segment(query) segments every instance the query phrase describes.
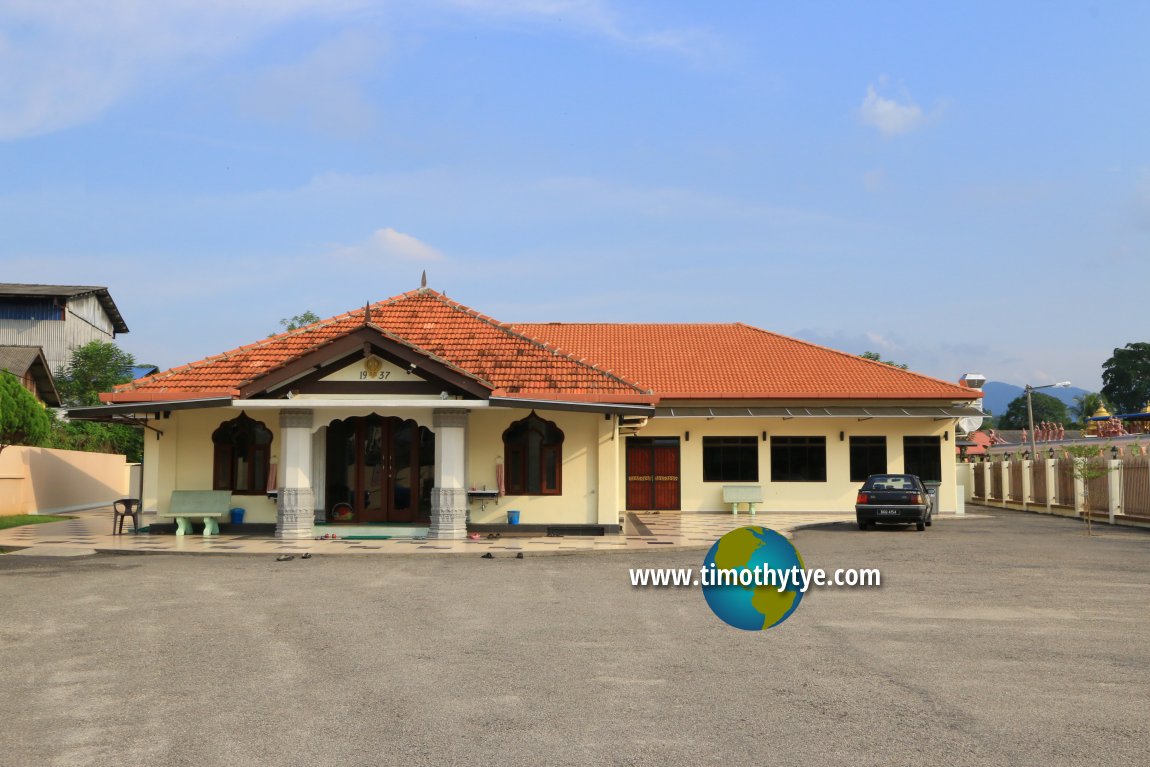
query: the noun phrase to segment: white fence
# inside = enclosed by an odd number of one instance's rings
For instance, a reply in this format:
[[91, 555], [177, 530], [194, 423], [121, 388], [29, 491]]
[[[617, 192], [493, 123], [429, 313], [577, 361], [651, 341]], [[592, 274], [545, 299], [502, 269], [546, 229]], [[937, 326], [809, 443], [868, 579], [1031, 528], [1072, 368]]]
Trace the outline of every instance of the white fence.
[[1074, 459], [1066, 457], [1031, 460], [1008, 455], [998, 455], [991, 461], [958, 464], [958, 481], [966, 490], [966, 501], [984, 505], [1031, 510], [1070, 516], [1083, 516], [1089, 503], [1091, 517], [1115, 523], [1150, 525], [1150, 457], [1144, 455], [1090, 459], [1106, 472], [1089, 481], [1089, 487], [1074, 475]]

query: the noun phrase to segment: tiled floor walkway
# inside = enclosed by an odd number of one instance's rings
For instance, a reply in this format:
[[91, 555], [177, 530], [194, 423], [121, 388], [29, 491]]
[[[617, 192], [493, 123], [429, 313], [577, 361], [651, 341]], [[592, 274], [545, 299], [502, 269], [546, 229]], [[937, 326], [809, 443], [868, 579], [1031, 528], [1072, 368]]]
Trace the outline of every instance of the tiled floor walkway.
[[852, 512], [762, 513], [756, 515], [720, 513], [628, 513], [625, 534], [601, 536], [534, 537], [503, 534], [501, 538], [457, 541], [405, 539], [375, 540], [323, 540], [285, 541], [266, 535], [185, 536], [138, 534], [112, 535], [112, 511], [108, 508], [74, 513], [75, 519], [60, 522], [31, 525], [0, 531], [0, 549], [38, 549], [44, 553], [88, 551], [124, 553], [274, 554], [355, 554], [420, 555], [481, 554], [489, 551], [498, 556], [523, 552], [525, 556], [586, 552], [650, 550], [654, 547], [665, 549], [704, 549], [730, 530], [747, 525], [761, 525], [786, 533], [806, 525], [854, 520]]

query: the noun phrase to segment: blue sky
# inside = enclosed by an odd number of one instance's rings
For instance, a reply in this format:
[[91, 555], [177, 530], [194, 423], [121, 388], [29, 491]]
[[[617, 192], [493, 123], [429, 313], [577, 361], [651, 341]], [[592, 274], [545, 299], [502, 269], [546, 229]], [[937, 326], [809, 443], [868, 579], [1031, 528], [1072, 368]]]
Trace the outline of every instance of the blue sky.
[[278, 319], [309, 310], [328, 316], [417, 287], [426, 268], [430, 286], [503, 321], [739, 321], [857, 353], [870, 349], [950, 381], [968, 371], [1019, 384], [1067, 380], [1093, 390], [1112, 348], [1147, 338], [1150, 321], [1141, 295], [1150, 283], [1150, 100], [1146, 41], [1150, 6], [1143, 3], [858, 3], [523, 0], [0, 0], [0, 261], [3, 281], [108, 285], [132, 331], [119, 342], [140, 360], [168, 367], [248, 343], [279, 329]]

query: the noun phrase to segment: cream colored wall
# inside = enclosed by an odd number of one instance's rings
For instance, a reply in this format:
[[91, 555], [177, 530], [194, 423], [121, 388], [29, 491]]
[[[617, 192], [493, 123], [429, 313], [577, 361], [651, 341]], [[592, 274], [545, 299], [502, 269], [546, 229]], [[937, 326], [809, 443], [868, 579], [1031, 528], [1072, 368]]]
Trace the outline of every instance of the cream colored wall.
[[[359, 360], [326, 376], [322, 380], [328, 382], [349, 382], [372, 381], [403, 382], [425, 382], [426, 379], [412, 373], [408, 370], [373, 355], [367, 359]], [[369, 368], [375, 368], [373, 376]]]
[[[150, 431], [145, 439], [145, 509], [166, 512], [170, 506], [171, 493], [175, 490], [211, 490], [213, 480], [213, 459], [212, 434], [221, 423], [239, 416], [241, 409], [237, 408], [174, 411], [169, 419], [148, 422], [165, 433], [158, 442]], [[245, 523], [274, 523], [277, 519], [275, 502], [262, 495], [232, 495], [232, 506], [246, 509]], [[278, 411], [251, 410], [247, 415], [272, 430], [272, 460], [277, 462], [281, 444]]]
[[[887, 438], [887, 470], [893, 473], [902, 472], [903, 466], [903, 436], [942, 436], [948, 431], [948, 440], [940, 442], [942, 481], [939, 492], [939, 511], [955, 511], [955, 472], [953, 454], [954, 425], [951, 421], [928, 421], [920, 419], [818, 419], [692, 418], [654, 419], [636, 436], [651, 437], [679, 437], [681, 454], [681, 507], [683, 511], [705, 511], [730, 510], [722, 501], [722, 487], [726, 484], [757, 484], [763, 486], [765, 503], [757, 508], [785, 511], [853, 510], [856, 493], [861, 483], [849, 479], [849, 441], [851, 436], [883, 436]], [[772, 436], [821, 436], [827, 439], [827, 482], [770, 482], [770, 440]], [[758, 438], [759, 479], [757, 483], [703, 482], [703, 440], [704, 436], [754, 436]], [[618, 508], [625, 509], [625, 481], [617, 493]], [[761, 441], [764, 430], [768, 435], [768, 442]], [[625, 472], [624, 457], [619, 468]]]
[[25, 487], [27, 471], [25, 458], [22, 452], [13, 447], [6, 447], [0, 454], [0, 515], [11, 515], [27, 513], [27, 504], [25, 498], [26, 491]]
[[114, 500], [129, 496], [129, 468], [123, 455], [16, 446], [9, 446], [0, 452], [0, 515], [64, 512], [110, 505]]
[[[702, 437], [707, 436], [759, 436], [759, 483], [764, 489], [766, 510], [840, 510], [852, 508], [859, 483], [849, 479], [849, 436], [886, 436], [889, 472], [903, 469], [902, 436], [941, 436], [948, 431], [949, 440], [941, 442], [940, 511], [955, 511], [954, 423], [916, 419], [789, 419], [652, 419], [639, 436], [679, 436], [681, 449], [682, 505], [683, 511], [716, 511], [730, 509], [722, 504], [722, 483], [702, 482]], [[577, 524], [616, 524], [625, 504], [625, 437], [616, 437], [614, 420], [602, 415], [540, 410], [538, 416], [554, 422], [564, 433], [562, 496], [508, 496], [482, 506], [477, 502], [470, 505], [472, 522], [505, 523], [507, 510], [520, 510], [522, 523]], [[173, 489], [209, 489], [212, 481], [211, 433], [224, 421], [239, 416], [239, 408], [175, 411], [169, 419], [150, 422], [166, 432], [158, 443], [150, 431], [145, 440], [145, 509], [166, 510]], [[530, 410], [490, 408], [471, 411], [467, 431], [467, 486], [495, 489], [495, 461], [503, 457], [502, 433], [511, 423], [527, 416]], [[814, 483], [770, 483], [770, 442], [761, 442], [762, 431], [779, 436], [824, 436], [827, 440], [827, 481]], [[275, 502], [261, 496], [233, 496], [233, 505], [247, 509], [246, 521], [275, 523]], [[272, 455], [278, 461], [281, 443], [277, 411], [254, 410], [247, 415], [264, 423], [273, 432]], [[362, 409], [316, 412], [316, 430], [334, 419], [365, 414]], [[432, 413], [421, 411], [387, 413], [412, 418], [431, 429]]]
[[[609, 512], [609, 520], [600, 521], [599, 484], [599, 447], [601, 438], [609, 440], [613, 425], [600, 414], [593, 414], [538, 410], [539, 417], [553, 422], [565, 433], [562, 457], [562, 496], [506, 496], [481, 508], [478, 502], [471, 504], [471, 520], [479, 524], [506, 522], [508, 510], [520, 510], [520, 524], [617, 524], [617, 508]], [[501, 461], [504, 453], [502, 434], [510, 424], [528, 416], [531, 411], [520, 409], [475, 410], [468, 419], [468, 487], [495, 489], [495, 467], [497, 456]]]
[[[614, 439], [614, 421], [597, 414], [538, 411], [539, 416], [554, 422], [564, 433], [562, 496], [510, 496], [487, 504], [485, 509], [478, 503], [471, 504], [471, 519], [476, 523], [505, 522], [507, 510], [520, 510], [522, 523], [583, 524], [616, 524], [619, 507], [611, 502], [619, 478], [610, 476], [603, 482], [607, 497], [601, 504], [599, 494], [599, 463], [602, 456], [612, 462], [618, 448]], [[221, 423], [239, 415], [240, 408], [175, 411], [169, 419], [150, 422], [165, 432], [159, 443], [150, 435], [145, 445], [146, 509], [167, 510], [174, 489], [210, 489], [212, 480], [212, 433]], [[467, 429], [467, 486], [495, 488], [495, 458], [503, 456], [502, 432], [513, 422], [527, 416], [530, 411], [519, 409], [472, 410]], [[275, 504], [264, 496], [233, 496], [233, 505], [246, 508], [245, 522], [276, 522]], [[253, 409], [247, 415], [264, 423], [273, 432], [272, 453], [274, 461], [279, 456], [281, 441], [277, 412]], [[347, 409], [316, 411], [315, 424], [317, 431], [334, 419], [367, 414], [362, 408]], [[433, 430], [431, 410], [384, 412], [414, 420]]]

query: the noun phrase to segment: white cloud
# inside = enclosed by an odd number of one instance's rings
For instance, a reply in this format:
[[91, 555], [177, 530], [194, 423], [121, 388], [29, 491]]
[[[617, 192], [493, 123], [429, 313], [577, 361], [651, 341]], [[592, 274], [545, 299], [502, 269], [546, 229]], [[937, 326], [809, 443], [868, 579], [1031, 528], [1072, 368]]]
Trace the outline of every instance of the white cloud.
[[362, 135], [377, 123], [377, 115], [363, 88], [364, 75], [373, 69], [382, 51], [378, 38], [358, 32], [350, 32], [322, 43], [300, 61], [270, 69], [252, 77], [241, 79], [239, 97], [241, 111], [256, 117], [274, 121], [297, 117], [314, 129], [339, 136]]
[[[86, 123], [140, 90], [172, 82], [241, 52], [291, 22], [344, 20], [361, 24], [365, 17], [378, 21], [389, 10], [404, 10], [421, 19], [437, 12], [468, 13], [486, 18], [536, 19], [573, 27], [629, 45], [672, 50], [697, 57], [707, 44], [707, 33], [686, 29], [637, 30], [622, 24], [605, 0], [99, 0], [4, 0], [0, 5], [0, 127], [0, 141], [46, 134]], [[361, 94], [348, 79], [349, 67], [366, 64], [361, 45], [359, 51], [320, 50], [298, 65], [311, 79], [309, 117], [334, 107], [331, 123], [349, 114], [353, 127], [369, 120]], [[268, 74], [274, 86], [277, 73], [282, 81], [290, 74], [291, 67]], [[261, 108], [275, 112], [275, 94]], [[393, 24], [406, 14], [387, 14]], [[324, 73], [329, 79], [311, 88]]]
[[899, 344], [874, 331], [865, 331], [864, 335], [869, 343], [884, 351], [892, 352], [900, 349]]
[[701, 61], [716, 53], [718, 47], [711, 33], [703, 29], [687, 28], [638, 29], [636, 24], [627, 24], [606, 0], [446, 0], [449, 4], [461, 9], [481, 12], [488, 16], [530, 18], [551, 20], [610, 39], [622, 44], [643, 48], [667, 50]]
[[0, 52], [0, 140], [34, 136], [72, 127], [94, 118], [138, 88], [199, 68], [247, 45], [283, 22], [304, 17], [338, 13], [365, 4], [368, 0], [107, 0], [97, 3], [90, 0], [9, 0], [0, 7], [0, 28], [11, 29]]
[[864, 123], [873, 127], [885, 136], [894, 136], [909, 133], [922, 125], [926, 118], [921, 108], [911, 100], [908, 94], [904, 94], [904, 103], [880, 96], [873, 84], [867, 86], [867, 92], [859, 109], [859, 115]]
[[443, 258], [442, 254], [436, 249], [413, 236], [388, 227], [376, 231], [365, 241], [356, 245], [338, 247], [328, 253], [326, 257], [342, 261], [366, 264], [390, 261], [427, 262], [438, 261]]
[[879, 192], [885, 187], [886, 181], [886, 173], [884, 168], [876, 168], [865, 172], [863, 176], [863, 184], [866, 191], [873, 194]]

